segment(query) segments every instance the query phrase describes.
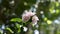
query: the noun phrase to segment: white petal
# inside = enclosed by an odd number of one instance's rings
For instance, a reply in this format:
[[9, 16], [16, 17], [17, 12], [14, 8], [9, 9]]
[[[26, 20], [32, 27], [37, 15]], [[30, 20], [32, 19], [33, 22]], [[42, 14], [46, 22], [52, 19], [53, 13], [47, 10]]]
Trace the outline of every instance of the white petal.
[[29, 29], [27, 27], [23, 27], [25, 32]]

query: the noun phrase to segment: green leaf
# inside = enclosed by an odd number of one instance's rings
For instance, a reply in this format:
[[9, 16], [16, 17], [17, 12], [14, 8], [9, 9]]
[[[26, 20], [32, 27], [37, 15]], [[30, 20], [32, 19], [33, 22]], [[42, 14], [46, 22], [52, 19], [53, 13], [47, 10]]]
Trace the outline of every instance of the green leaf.
[[18, 33], [21, 32], [20, 27], [18, 30]]
[[60, 6], [59, 5], [59, 2], [56, 2], [56, 7]]
[[58, 14], [60, 12], [57, 8], [56, 10], [56, 14]]
[[51, 20], [47, 20], [47, 24], [52, 24], [52, 21]]
[[20, 24], [16, 24], [16, 27], [19, 28], [20, 28]]
[[50, 13], [53, 14], [54, 12], [53, 13], [54, 7], [52, 6], [53, 7], [49, 8]]
[[46, 17], [45, 16], [44, 21], [47, 21], [49, 19]]
[[0, 30], [0, 34], [3, 34], [3, 32], [4, 31]]
[[18, 34], [21, 30], [20, 29], [20, 24], [16, 24], [16, 27], [18, 28], [18, 32], [17, 30]]
[[6, 30], [11, 31], [9, 32], [14, 33], [11, 29], [7, 27]]
[[21, 22], [23, 20], [19, 18], [13, 18], [9, 21], [16, 22]]

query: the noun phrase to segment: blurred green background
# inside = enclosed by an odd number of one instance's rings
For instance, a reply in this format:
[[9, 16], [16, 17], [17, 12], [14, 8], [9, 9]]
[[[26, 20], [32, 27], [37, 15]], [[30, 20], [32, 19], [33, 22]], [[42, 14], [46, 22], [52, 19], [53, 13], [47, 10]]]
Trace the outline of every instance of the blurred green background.
[[[60, 0], [0, 0], [0, 34], [60, 34]], [[25, 10], [31, 10], [32, 12], [36, 12], [36, 14], [39, 18], [39, 21], [37, 25], [33, 26], [31, 24], [27, 23], [22, 23], [21, 20], [22, 14], [24, 11]], [[26, 30], [27, 30], [27, 31], [26, 32]]]

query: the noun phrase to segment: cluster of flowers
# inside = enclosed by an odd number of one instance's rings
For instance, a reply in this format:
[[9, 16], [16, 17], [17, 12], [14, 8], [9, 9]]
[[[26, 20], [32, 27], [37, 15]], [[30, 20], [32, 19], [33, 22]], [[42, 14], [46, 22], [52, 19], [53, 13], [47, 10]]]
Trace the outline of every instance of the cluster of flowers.
[[25, 22], [29, 21], [29, 20], [32, 16], [32, 22], [35, 26], [36, 25], [39, 19], [38, 18], [36, 15], [36, 13], [34, 12], [28, 11], [26, 9], [22, 15], [22, 21]]

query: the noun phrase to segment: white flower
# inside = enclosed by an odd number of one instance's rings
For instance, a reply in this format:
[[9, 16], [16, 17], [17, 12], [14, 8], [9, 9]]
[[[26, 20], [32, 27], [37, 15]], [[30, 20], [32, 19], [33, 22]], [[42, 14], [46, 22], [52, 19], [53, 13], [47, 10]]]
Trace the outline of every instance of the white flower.
[[33, 25], [36, 25], [38, 20], [39, 20], [37, 16], [35, 14], [32, 18], [32, 21]]
[[38, 30], [34, 30], [34, 34], [39, 34], [39, 31]]
[[22, 27], [25, 29], [23, 29], [25, 32], [29, 29], [26, 27]]
[[23, 22], [27, 22], [30, 18], [32, 16], [36, 14], [37, 13], [34, 13], [30, 11], [28, 12], [26, 9], [22, 16], [22, 20]]

